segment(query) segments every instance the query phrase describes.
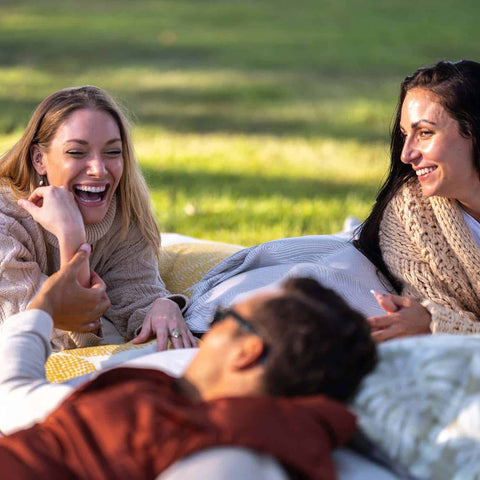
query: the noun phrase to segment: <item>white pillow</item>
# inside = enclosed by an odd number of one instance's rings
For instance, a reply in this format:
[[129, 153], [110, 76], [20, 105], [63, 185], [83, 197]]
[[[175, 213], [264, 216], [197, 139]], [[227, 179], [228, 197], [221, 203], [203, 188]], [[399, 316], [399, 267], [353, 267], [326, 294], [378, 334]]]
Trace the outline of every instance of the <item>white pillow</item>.
[[480, 478], [480, 337], [459, 335], [439, 335], [405, 338], [384, 343], [379, 346], [380, 361], [374, 372], [365, 379], [353, 403], [354, 409], [359, 416], [359, 424], [371, 438], [379, 443], [392, 457], [410, 470], [413, 475], [428, 479], [463, 480]]

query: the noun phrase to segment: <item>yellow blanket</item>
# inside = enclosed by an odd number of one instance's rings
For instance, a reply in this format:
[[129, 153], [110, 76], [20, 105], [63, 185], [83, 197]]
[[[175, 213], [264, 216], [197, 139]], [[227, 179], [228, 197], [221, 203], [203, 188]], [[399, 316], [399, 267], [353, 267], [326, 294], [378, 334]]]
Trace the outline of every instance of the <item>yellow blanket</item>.
[[[208, 270], [225, 258], [239, 250], [243, 247], [217, 242], [196, 242], [194, 243], [182, 243], [165, 247], [162, 251], [162, 257], [160, 272], [168, 290], [173, 293], [181, 293], [190, 297], [189, 288], [200, 280]], [[57, 382], [62, 382], [75, 377], [119, 364], [131, 359], [156, 351], [156, 341], [151, 341], [145, 344], [135, 345], [130, 342], [119, 345], [110, 345], [69, 350], [65, 350], [51, 355], [46, 365], [46, 373], [48, 381]]]

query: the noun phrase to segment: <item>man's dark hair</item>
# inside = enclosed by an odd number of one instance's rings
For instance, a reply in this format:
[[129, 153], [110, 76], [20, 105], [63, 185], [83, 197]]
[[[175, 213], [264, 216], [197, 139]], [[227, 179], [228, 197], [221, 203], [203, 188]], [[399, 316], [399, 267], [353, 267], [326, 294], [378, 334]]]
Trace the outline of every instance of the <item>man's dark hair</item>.
[[282, 284], [283, 295], [268, 300], [255, 311], [252, 321], [265, 343], [266, 348], [265, 367], [265, 382], [268, 393], [277, 396], [296, 396], [316, 394], [324, 394], [341, 401], [350, 400], [363, 377], [372, 370], [376, 363], [376, 348], [371, 336], [369, 325], [363, 316], [348, 306], [343, 299], [332, 290], [322, 287], [317, 281], [310, 278], [291, 278]]

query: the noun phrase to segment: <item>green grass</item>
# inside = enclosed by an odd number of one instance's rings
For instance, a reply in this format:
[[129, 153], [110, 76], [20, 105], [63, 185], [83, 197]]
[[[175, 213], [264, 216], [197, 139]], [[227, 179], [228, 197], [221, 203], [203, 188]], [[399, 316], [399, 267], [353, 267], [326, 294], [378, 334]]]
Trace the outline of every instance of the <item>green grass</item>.
[[476, 1], [428, 0], [422, 2], [386, 0], [380, 4], [371, 0], [145, 0], [0, 1], [0, 153], [15, 143], [37, 103], [52, 91], [68, 86], [90, 83], [106, 88], [131, 112], [135, 119], [134, 139], [138, 157], [148, 181], [162, 230], [249, 245], [279, 237], [333, 232], [341, 228], [345, 215], [366, 217], [388, 161], [388, 130], [400, 80], [419, 66], [441, 59], [477, 58], [480, 31], [478, 25], [480, 6]]

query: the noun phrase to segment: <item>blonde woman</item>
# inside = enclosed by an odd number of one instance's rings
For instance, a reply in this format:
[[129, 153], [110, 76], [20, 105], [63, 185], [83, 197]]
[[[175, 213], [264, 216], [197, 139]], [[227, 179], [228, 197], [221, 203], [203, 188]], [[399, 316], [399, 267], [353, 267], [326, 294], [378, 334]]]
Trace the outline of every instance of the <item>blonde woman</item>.
[[90, 268], [105, 282], [111, 305], [102, 319], [83, 328], [81, 332], [55, 330], [52, 341], [56, 349], [92, 346], [102, 343], [116, 343], [133, 338], [140, 332], [135, 342], [144, 341], [155, 334], [160, 349], [165, 348], [169, 337], [176, 348], [195, 346], [195, 341], [185, 323], [181, 311], [185, 304], [185, 297], [170, 295], [158, 273], [158, 254], [160, 234], [152, 213], [148, 190], [134, 158], [127, 121], [118, 107], [105, 91], [93, 86], [63, 89], [49, 96], [38, 106], [18, 143], [0, 159], [0, 320], [25, 309], [45, 279], [69, 261], [82, 243], [88, 242], [92, 248], [89, 264], [83, 265], [80, 282], [90, 284]]

